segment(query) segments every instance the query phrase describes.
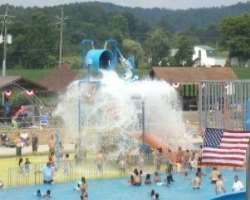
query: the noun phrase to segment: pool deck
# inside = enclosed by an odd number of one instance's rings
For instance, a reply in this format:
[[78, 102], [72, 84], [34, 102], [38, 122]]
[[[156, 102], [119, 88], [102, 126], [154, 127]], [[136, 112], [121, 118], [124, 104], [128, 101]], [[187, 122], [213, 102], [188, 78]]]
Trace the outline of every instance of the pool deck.
[[[16, 155], [16, 148], [12, 148], [1, 146], [0, 147], [0, 158], [11, 157], [17, 156]], [[38, 152], [34, 154], [40, 155], [47, 154], [49, 150], [49, 149], [48, 145], [39, 145], [38, 150]], [[32, 149], [31, 144], [30, 146], [24, 147], [22, 149], [22, 155], [31, 155], [35, 153], [32, 153]], [[64, 144], [63, 147], [64, 152], [73, 152], [74, 150], [74, 144]]]

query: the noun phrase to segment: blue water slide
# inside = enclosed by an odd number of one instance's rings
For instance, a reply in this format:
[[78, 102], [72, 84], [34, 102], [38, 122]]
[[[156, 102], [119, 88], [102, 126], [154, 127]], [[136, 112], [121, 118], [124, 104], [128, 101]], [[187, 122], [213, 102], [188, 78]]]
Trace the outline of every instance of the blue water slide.
[[80, 54], [81, 67], [87, 67], [86, 63], [85, 62], [85, 57], [87, 53], [90, 49], [95, 49], [94, 42], [93, 40], [89, 39], [83, 39], [80, 44], [81, 47]]
[[246, 193], [244, 192], [239, 192], [237, 193], [232, 193], [224, 195], [219, 196], [209, 200], [245, 200]]
[[113, 56], [112, 52], [106, 49], [93, 49], [89, 51], [88, 52], [85, 58], [85, 61], [86, 65], [91, 69], [89, 70], [97, 72], [101, 69], [112, 70], [113, 68], [112, 62]]

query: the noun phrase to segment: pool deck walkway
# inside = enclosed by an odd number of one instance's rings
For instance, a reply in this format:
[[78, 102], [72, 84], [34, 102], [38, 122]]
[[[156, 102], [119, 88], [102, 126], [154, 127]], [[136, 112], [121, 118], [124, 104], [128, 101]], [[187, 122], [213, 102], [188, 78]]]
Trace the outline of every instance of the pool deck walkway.
[[[39, 155], [47, 154], [49, 150], [49, 149], [48, 145], [39, 145], [38, 150], [38, 152], [34, 154], [33, 152], [32, 154], [32, 149], [31, 144], [30, 146], [24, 147], [22, 149], [22, 155], [30, 155], [41, 154]], [[12, 157], [16, 156], [16, 148], [12, 148], [1, 146], [0, 147], [0, 158], [8, 157]], [[73, 152], [74, 150], [74, 144], [64, 144], [63, 149], [64, 152]]]

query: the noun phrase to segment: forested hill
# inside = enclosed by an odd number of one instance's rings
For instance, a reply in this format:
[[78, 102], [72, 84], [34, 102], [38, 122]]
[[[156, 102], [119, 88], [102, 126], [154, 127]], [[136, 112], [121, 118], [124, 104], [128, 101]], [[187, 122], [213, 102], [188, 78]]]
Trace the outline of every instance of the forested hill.
[[[224, 17], [231, 16], [235, 16], [250, 12], [250, 3], [239, 3], [231, 6], [227, 6], [208, 8], [193, 9], [181, 10], [175, 10], [155, 8], [151, 9], [135, 8], [124, 7], [116, 6], [112, 4], [101, 4], [105, 10], [112, 12], [127, 12], [131, 13], [135, 16], [144, 21], [152, 25], [163, 21], [167, 21], [170, 28], [174, 31], [182, 31], [187, 29], [191, 27], [202, 28], [206, 27], [209, 25], [219, 23]], [[91, 5], [91, 3], [88, 4]]]
[[[221, 21], [224, 17], [229, 16], [234, 16], [250, 12], [250, 3], [239, 3], [231, 6], [227, 6], [208, 8], [193, 9], [181, 10], [175, 10], [155, 8], [150, 9], [136, 8], [124, 7], [116, 5], [110, 3], [92, 2], [84, 2], [82, 3], [73, 3], [64, 5], [65, 13], [75, 20], [86, 20], [96, 18], [102, 18], [106, 14], [113, 15], [117, 13], [130, 13], [139, 19], [149, 24], [150, 25], [154, 25], [158, 23], [163, 23], [168, 26], [171, 31], [182, 31], [187, 29], [191, 27], [202, 28], [209, 26], [207, 25], [215, 24]], [[26, 16], [25, 13], [27, 14], [31, 11], [38, 8], [29, 8], [25, 9], [21, 7], [12, 7], [12, 14], [16, 15], [18, 19], [19, 17], [24, 18], [20, 15]], [[49, 14], [53, 15], [56, 13], [60, 6], [56, 6], [52, 7], [45, 7], [44, 9], [49, 11]], [[0, 13], [3, 13], [5, 6], [0, 6]]]
[[[155, 57], [153, 64], [168, 56], [169, 48], [183, 48], [176, 45], [179, 43], [190, 46], [194, 44], [205, 44], [217, 46], [220, 40], [220, 24], [225, 17], [232, 16], [241, 15], [250, 11], [250, 4], [244, 3], [240, 3], [231, 6], [215, 8], [191, 9], [186, 10], [150, 9], [123, 7], [108, 3], [90, 2], [84, 3], [74, 3], [64, 5], [64, 14], [68, 17], [64, 31], [64, 56], [71, 57], [75, 56], [79, 57], [80, 47], [80, 41], [87, 38], [92, 39], [99, 45], [103, 45], [104, 41], [109, 38], [115, 38], [119, 43], [125, 52], [135, 54], [137, 60], [142, 60], [148, 56]], [[58, 57], [59, 29], [56, 16], [60, 16], [61, 6], [46, 7], [42, 8], [32, 7], [28, 8], [9, 6], [9, 14], [16, 17], [11, 19], [12, 23], [8, 24], [8, 31], [13, 37], [13, 44], [8, 46], [8, 67], [40, 68], [53, 66], [57, 63]], [[4, 14], [6, 6], [2, 5], [0, 8], [0, 14]], [[2, 60], [2, 51], [3, 45], [0, 45], [0, 60]], [[180, 34], [188, 37], [188, 41], [184, 38], [179, 38]], [[152, 55], [156, 50], [160, 50], [157, 55]], [[0, 23], [0, 34], [3, 27]]]

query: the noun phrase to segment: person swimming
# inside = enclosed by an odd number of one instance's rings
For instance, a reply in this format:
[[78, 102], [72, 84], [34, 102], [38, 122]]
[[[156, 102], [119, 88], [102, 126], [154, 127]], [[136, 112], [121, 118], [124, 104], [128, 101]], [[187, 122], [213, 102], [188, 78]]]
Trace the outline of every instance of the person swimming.
[[159, 193], [156, 193], [155, 195], [155, 199], [153, 200], [159, 200]]
[[83, 194], [81, 194], [80, 199], [81, 200], [88, 200], [88, 193], [86, 192]]
[[217, 181], [220, 174], [219, 170], [215, 167], [212, 169], [212, 171], [210, 175], [211, 182], [212, 184], [216, 184]]
[[42, 197], [42, 194], [40, 189], [38, 189], [35, 194], [36, 197]]
[[156, 194], [154, 190], [151, 190], [150, 196], [151, 198], [151, 200], [154, 200], [155, 198], [155, 194]]
[[172, 173], [172, 168], [167, 168], [166, 171], [167, 172], [166, 175], [167, 175], [165, 181], [166, 185], [168, 186], [173, 182], [174, 182], [173, 176]]
[[87, 189], [87, 185], [85, 176], [84, 178], [83, 176], [80, 181], [78, 181], [76, 186], [74, 187], [74, 191], [80, 192], [80, 190], [83, 194]]
[[234, 177], [234, 182], [232, 187], [232, 191], [235, 192], [239, 192], [243, 190], [244, 188], [244, 186], [241, 181], [240, 181], [238, 176], [236, 174]]
[[141, 184], [141, 179], [142, 171], [139, 172], [137, 168], [135, 168], [132, 175], [130, 177], [130, 181], [129, 181], [131, 185], [138, 186], [142, 185]]
[[198, 167], [196, 172], [197, 172], [199, 177], [202, 178], [202, 176], [206, 176], [206, 174], [201, 171], [203, 170], [199, 167]]
[[86, 180], [86, 178], [84, 177], [82, 177], [81, 180], [80, 190], [82, 194], [88, 193], [87, 192], [87, 190], [88, 186]]
[[141, 174], [142, 171], [140, 171], [140, 174], [137, 169], [134, 171], [134, 185], [136, 186], [140, 186], [141, 184], [141, 176], [142, 172]]
[[81, 181], [80, 180], [74, 188], [74, 192], [75, 191], [79, 192], [80, 190], [81, 185]]
[[198, 172], [196, 172], [196, 175], [194, 179], [193, 180], [193, 189], [195, 190], [198, 189], [196, 190], [200, 189], [201, 181], [201, 177], [200, 177]]
[[156, 183], [160, 183], [161, 182], [161, 178], [158, 172], [156, 171], [154, 174], [154, 182]]
[[129, 181], [130, 184], [133, 185], [134, 185], [135, 181], [134, 183], [134, 177], [135, 176], [131, 175]]
[[86, 192], [83, 197], [83, 200], [88, 200], [88, 194]]
[[0, 180], [0, 189], [3, 189], [4, 188], [4, 184], [3, 181]]
[[222, 177], [222, 176], [220, 173], [218, 176], [218, 180], [216, 182], [215, 186], [215, 190], [216, 194], [226, 193], [224, 192], [226, 192], [224, 187], [224, 183]]
[[51, 191], [49, 190], [47, 190], [45, 194], [42, 196], [45, 198], [51, 198]]
[[151, 175], [150, 174], [146, 174], [146, 177], [144, 183], [146, 185], [148, 185], [152, 183], [151, 179]]

